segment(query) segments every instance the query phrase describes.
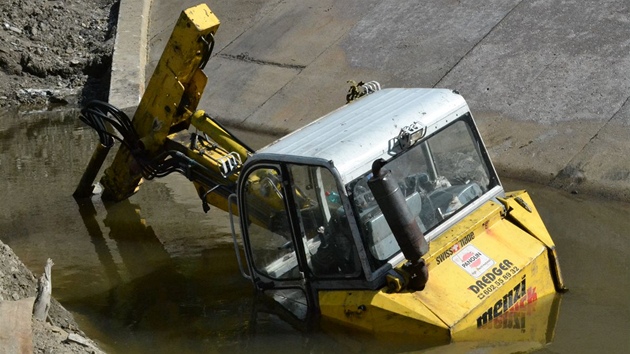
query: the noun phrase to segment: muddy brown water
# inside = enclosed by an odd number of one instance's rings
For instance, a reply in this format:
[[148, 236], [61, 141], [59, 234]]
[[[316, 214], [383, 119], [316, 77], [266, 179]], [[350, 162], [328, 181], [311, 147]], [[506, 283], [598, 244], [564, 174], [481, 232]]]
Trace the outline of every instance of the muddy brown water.
[[[95, 133], [78, 122], [75, 111], [4, 114], [0, 120], [0, 168], [4, 177], [0, 183], [0, 238], [11, 247], [27, 266], [39, 276], [48, 257], [53, 258], [53, 295], [74, 314], [82, 329], [110, 353], [283, 352], [395, 352], [421, 350], [422, 346], [409, 348], [359, 335], [333, 333], [325, 330], [301, 331], [298, 326], [262, 309], [248, 281], [240, 276], [233, 249], [227, 215], [214, 209], [205, 215], [191, 184], [180, 175], [143, 183], [140, 191], [127, 201], [112, 205], [103, 204], [98, 198], [78, 204], [71, 196], [96, 143]], [[564, 277], [570, 291], [560, 296], [560, 306], [552, 342], [535, 350], [544, 353], [622, 353], [630, 350], [630, 204], [568, 194], [536, 185], [504, 179], [505, 189], [528, 189], [557, 245]], [[507, 352], [518, 350], [481, 343], [473, 347], [462, 348], [454, 345], [438, 348], [438, 352]], [[251, 135], [241, 137], [256, 147], [269, 138]]]

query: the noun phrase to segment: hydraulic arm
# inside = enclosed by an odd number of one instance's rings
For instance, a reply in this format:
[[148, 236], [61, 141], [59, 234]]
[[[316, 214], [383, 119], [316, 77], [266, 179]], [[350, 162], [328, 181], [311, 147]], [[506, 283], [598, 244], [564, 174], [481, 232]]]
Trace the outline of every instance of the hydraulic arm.
[[[119, 201], [127, 198], [138, 190], [142, 178], [150, 179], [178, 171], [193, 181], [206, 209], [208, 203], [227, 210], [227, 196], [234, 192], [239, 168], [253, 151], [226, 130], [204, 112], [196, 110], [208, 79], [203, 69], [211, 54], [214, 44], [214, 35], [221, 23], [204, 3], [182, 12], [131, 122], [124, 112], [102, 102], [91, 102], [82, 111], [81, 119], [99, 132], [100, 141], [75, 193], [77, 197], [90, 195], [95, 177], [115, 139], [121, 141], [121, 145], [111, 165], [105, 171], [101, 181], [104, 199]], [[190, 142], [180, 142], [177, 134], [193, 126], [197, 131], [190, 134]]]

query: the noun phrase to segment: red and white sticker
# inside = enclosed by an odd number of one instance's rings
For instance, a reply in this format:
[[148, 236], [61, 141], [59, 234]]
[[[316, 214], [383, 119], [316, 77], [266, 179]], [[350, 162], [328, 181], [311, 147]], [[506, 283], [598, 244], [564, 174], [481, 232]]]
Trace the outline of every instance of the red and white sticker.
[[496, 263], [475, 247], [472, 245], [467, 245], [456, 254], [451, 257], [453, 261], [472, 276], [476, 278], [482, 275]]

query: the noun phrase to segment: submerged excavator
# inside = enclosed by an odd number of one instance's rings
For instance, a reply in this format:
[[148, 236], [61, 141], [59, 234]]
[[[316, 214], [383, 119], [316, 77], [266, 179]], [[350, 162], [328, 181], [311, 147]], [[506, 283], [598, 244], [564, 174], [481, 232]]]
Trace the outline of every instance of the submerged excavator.
[[[553, 336], [553, 324], [549, 322], [557, 293], [565, 290], [554, 243], [527, 191], [505, 192], [466, 103], [458, 92], [445, 89], [397, 88], [383, 89], [375, 82], [353, 84], [343, 106], [255, 152], [197, 106], [208, 79], [202, 70], [210, 58], [219, 21], [204, 3], [183, 11], [131, 121], [126, 114], [104, 102], [92, 101], [83, 108], [80, 118], [98, 132], [100, 140], [74, 196], [89, 197], [100, 168], [116, 139], [122, 144], [100, 181], [103, 198], [120, 202], [137, 192], [141, 182], [179, 172], [192, 181], [206, 211], [213, 205], [230, 213], [237, 260], [242, 273], [257, 289], [299, 319], [313, 317], [377, 335], [401, 334], [421, 340], [439, 342], [484, 341], [496, 336], [502, 341], [537, 341], [544, 344]], [[235, 219], [240, 223], [240, 235], [236, 234]]]

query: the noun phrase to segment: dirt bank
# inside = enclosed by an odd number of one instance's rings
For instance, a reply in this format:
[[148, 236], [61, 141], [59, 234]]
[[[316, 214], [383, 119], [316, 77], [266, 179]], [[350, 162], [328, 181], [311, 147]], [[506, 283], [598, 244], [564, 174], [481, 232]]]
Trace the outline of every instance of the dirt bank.
[[109, 85], [109, 77], [118, 7], [118, 1], [112, 0], [5, 0], [0, 3], [0, 107], [23, 105], [38, 105], [78, 103], [95, 98], [106, 99]]
[[[114, 0], [5, 0], [0, 2], [0, 107], [21, 107], [29, 109], [54, 105], [79, 104], [92, 99], [106, 99], [109, 88], [109, 77], [119, 2]], [[34, 353], [94, 353], [97, 349], [68, 340], [69, 333], [84, 337], [70, 313], [53, 299], [47, 322], [32, 321]], [[0, 301], [13, 301], [35, 296], [37, 282], [30, 270], [26, 268], [9, 247], [0, 241]]]
[[[49, 314], [49, 320], [45, 322], [32, 319], [33, 339], [34, 353], [94, 353], [99, 351], [91, 341], [85, 339], [85, 334], [80, 331], [71, 313], [62, 307], [56, 300], [52, 299]], [[15, 301], [36, 296], [37, 288], [37, 280], [33, 273], [28, 269], [24, 265], [8, 246], [0, 241], [0, 301]], [[84, 345], [73, 339], [85, 340]]]

